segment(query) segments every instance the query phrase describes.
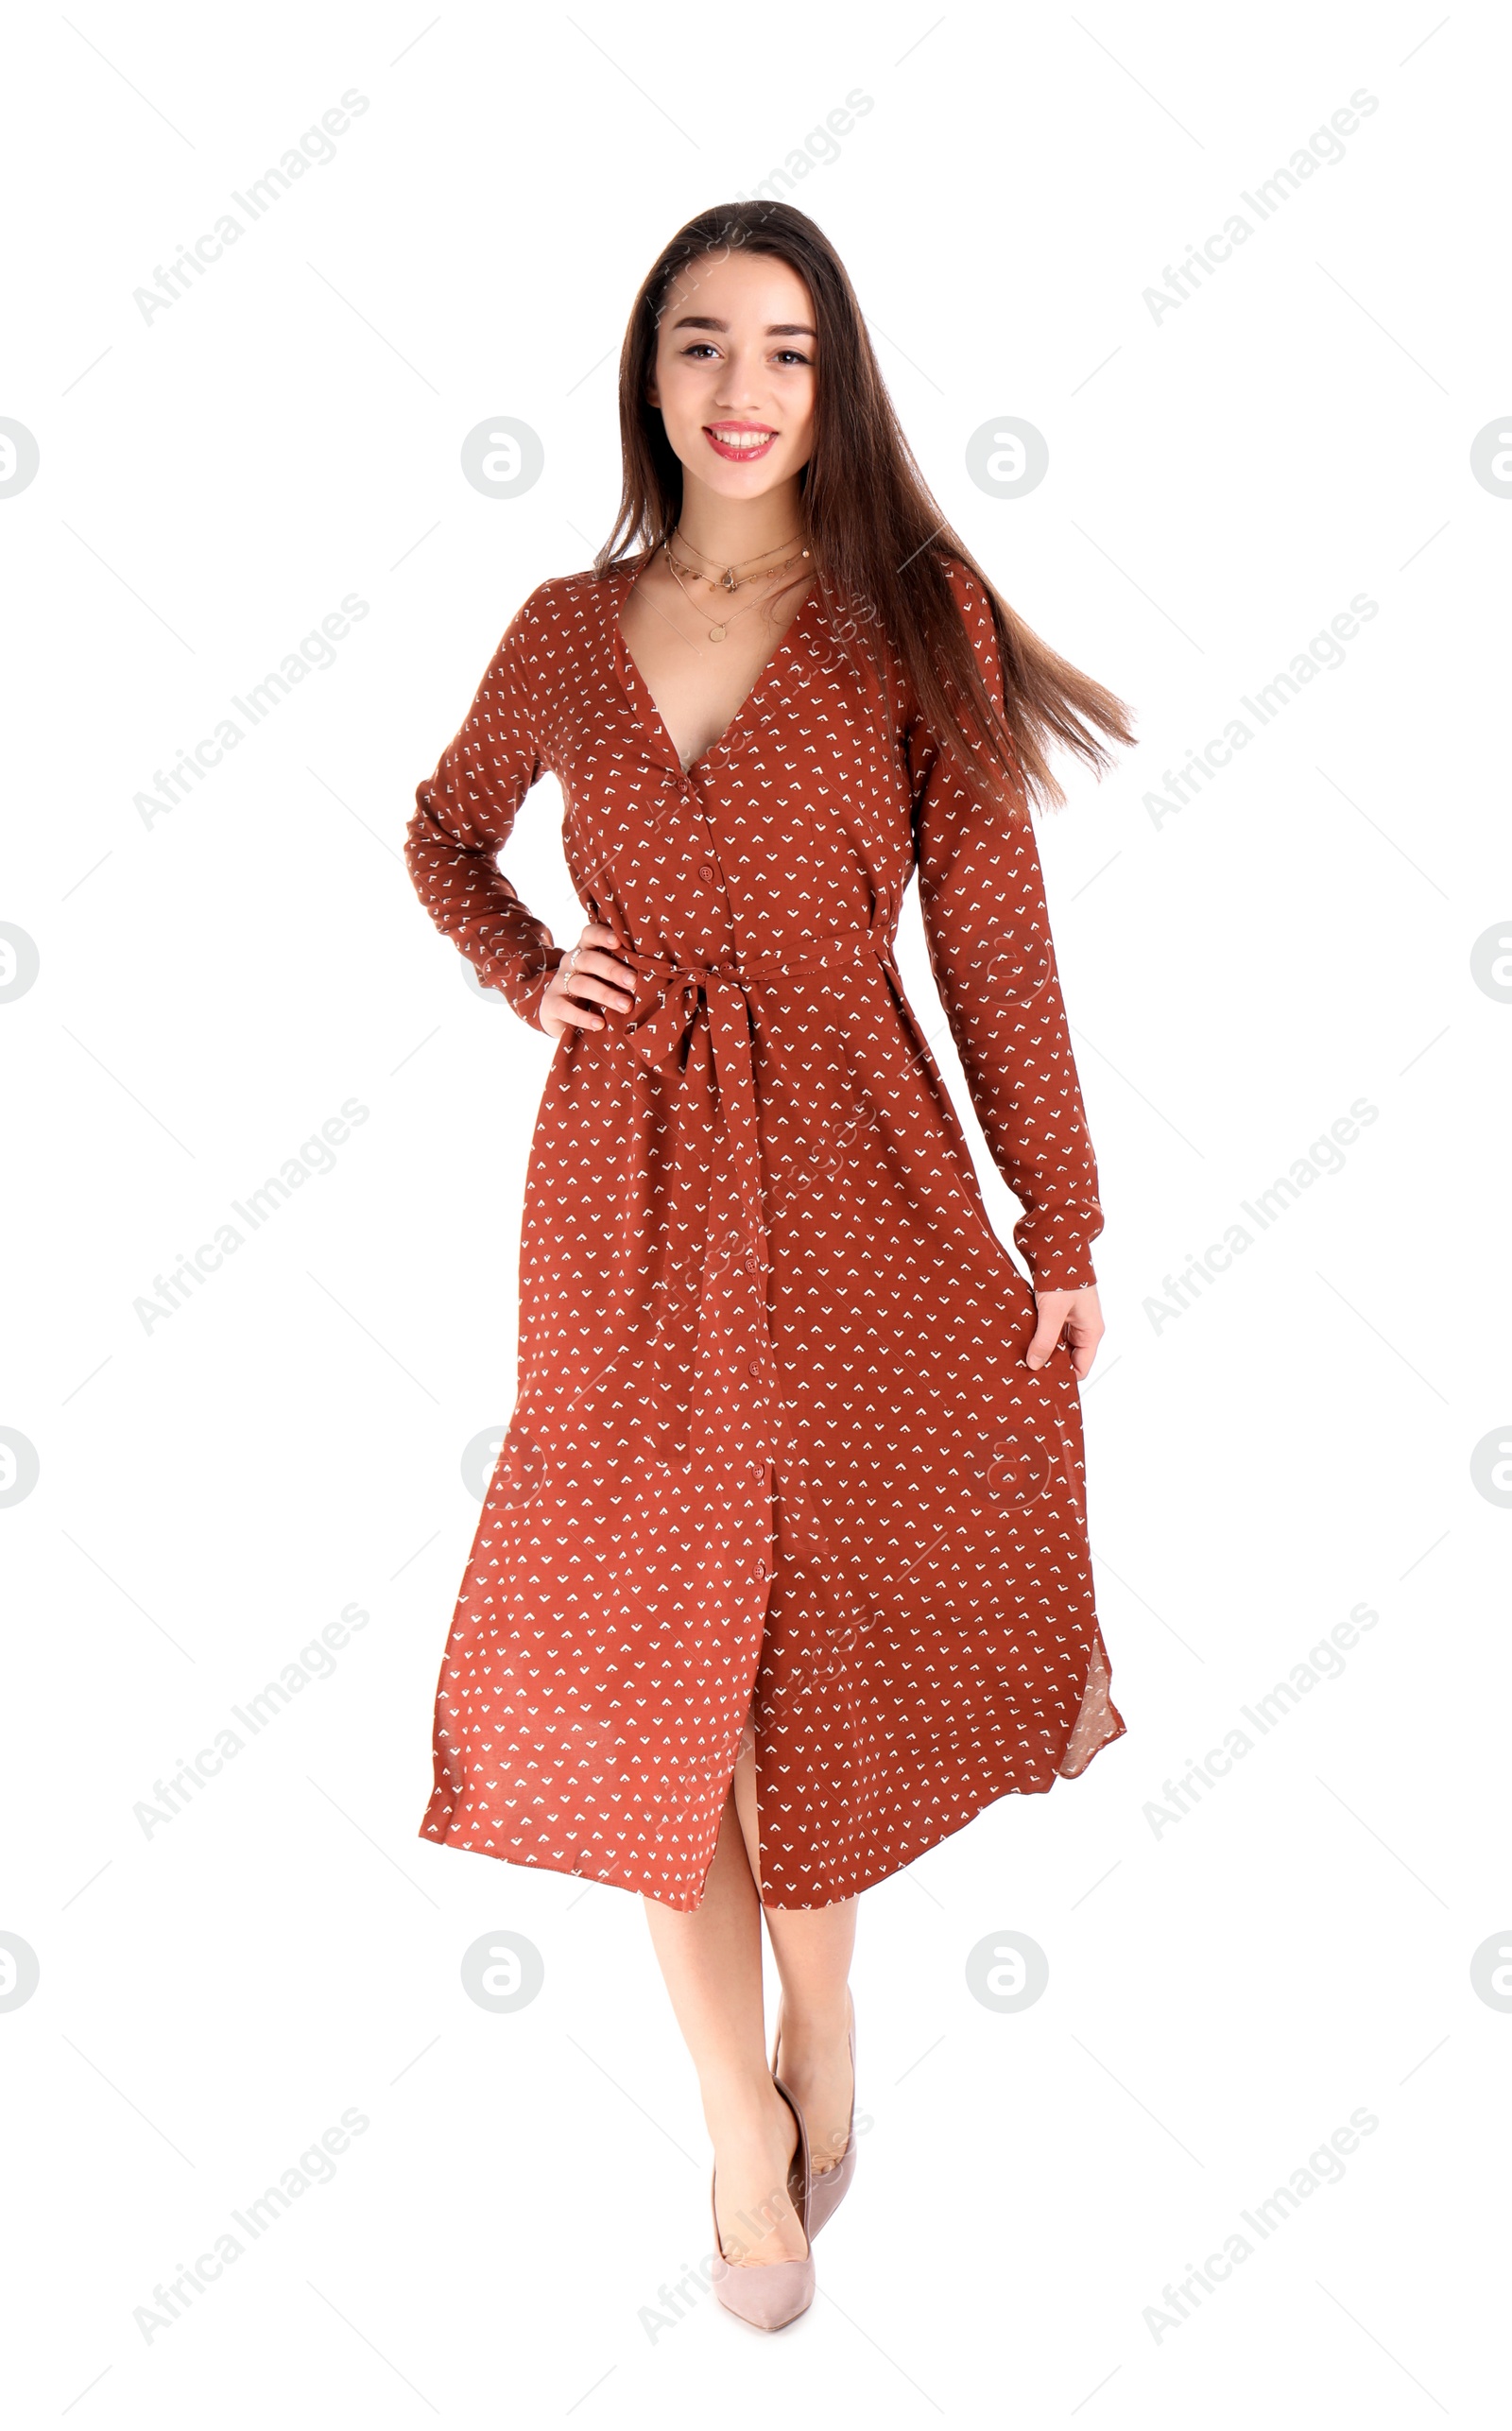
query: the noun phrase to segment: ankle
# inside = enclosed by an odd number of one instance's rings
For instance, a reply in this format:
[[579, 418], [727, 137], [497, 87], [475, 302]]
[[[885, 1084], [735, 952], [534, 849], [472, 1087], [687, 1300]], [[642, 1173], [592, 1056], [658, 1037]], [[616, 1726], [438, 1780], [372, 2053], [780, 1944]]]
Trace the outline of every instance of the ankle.
[[791, 2122], [791, 2112], [778, 2093], [769, 2072], [764, 2066], [761, 2072], [733, 2072], [705, 2078], [699, 2087], [707, 2129], [715, 2144], [730, 2138], [743, 2138], [782, 2129]]
[[844, 1987], [836, 1999], [820, 2002], [807, 2001], [798, 2006], [784, 1993], [781, 2016], [781, 2049], [784, 2054], [791, 2050], [825, 2049], [845, 2042], [849, 2033], [850, 2010]]

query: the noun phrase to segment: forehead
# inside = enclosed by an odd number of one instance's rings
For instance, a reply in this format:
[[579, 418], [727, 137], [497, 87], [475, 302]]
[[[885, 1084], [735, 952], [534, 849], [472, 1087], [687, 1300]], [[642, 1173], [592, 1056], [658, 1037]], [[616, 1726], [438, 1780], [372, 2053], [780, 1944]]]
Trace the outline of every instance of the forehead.
[[789, 264], [777, 257], [733, 247], [693, 260], [673, 276], [662, 302], [660, 328], [662, 338], [671, 336], [679, 324], [712, 320], [727, 322], [731, 330], [745, 334], [764, 332], [772, 325], [815, 325], [815, 317], [806, 283]]

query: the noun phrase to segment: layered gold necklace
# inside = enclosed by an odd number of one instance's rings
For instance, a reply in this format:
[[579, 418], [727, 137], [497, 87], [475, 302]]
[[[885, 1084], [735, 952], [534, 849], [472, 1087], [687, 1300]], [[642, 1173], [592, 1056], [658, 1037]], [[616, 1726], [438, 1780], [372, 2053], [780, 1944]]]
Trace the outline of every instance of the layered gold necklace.
[[[751, 582], [776, 578], [810, 556], [810, 549], [805, 545], [773, 566], [762, 561], [775, 553], [770, 549], [751, 559], [726, 565], [713, 574], [677, 558], [669, 541], [662, 543], [668, 568], [679, 590], [700, 614], [707, 615], [707, 608], [700, 610], [681, 578], [683, 575], [704, 582], [711, 592], [721, 590], [730, 595]], [[758, 598], [708, 627], [708, 639], [715, 644], [725, 641], [730, 623], [763, 602]], [[774, 544], [778, 548], [788, 546], [788, 543]], [[707, 553], [696, 550], [696, 554], [707, 557]], [[692, 549], [696, 544], [683, 543]]]

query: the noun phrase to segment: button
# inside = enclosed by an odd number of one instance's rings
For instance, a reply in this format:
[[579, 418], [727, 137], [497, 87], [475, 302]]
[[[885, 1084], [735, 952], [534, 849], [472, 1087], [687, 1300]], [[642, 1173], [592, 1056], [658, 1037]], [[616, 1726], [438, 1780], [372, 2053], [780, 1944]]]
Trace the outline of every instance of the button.
[[753, 1272], [759, 1271], [762, 1262], [759, 1253], [750, 1250], [746, 1256], [744, 1263], [747, 1270]]
[[765, 1560], [758, 1560], [755, 1565], [756, 1578], [761, 1580], [765, 1580], [768, 1574], [768, 1565]]
[[719, 874], [716, 865], [706, 860], [699, 865], [699, 874], [707, 882], [711, 884], [716, 882]]
[[752, 1358], [747, 1362], [748, 1371], [752, 1378], [761, 1379], [765, 1373], [764, 1363], [760, 1358]]

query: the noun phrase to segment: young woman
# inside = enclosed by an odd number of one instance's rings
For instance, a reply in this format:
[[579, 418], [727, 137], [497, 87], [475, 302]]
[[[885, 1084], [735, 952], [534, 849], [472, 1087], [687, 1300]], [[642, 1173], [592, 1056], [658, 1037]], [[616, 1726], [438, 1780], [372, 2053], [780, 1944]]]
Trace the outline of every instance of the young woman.
[[[775, 2328], [813, 2299], [811, 2237], [848, 2187], [854, 2163], [854, 2017], [847, 1988], [859, 1895], [1008, 1794], [1044, 1792], [1121, 1734], [1087, 1558], [1078, 1389], [1103, 1331], [1090, 1250], [1103, 1218], [1055, 965], [1028, 802], [1061, 799], [1045, 756], [1057, 742], [1102, 769], [1108, 738], [1132, 740], [1121, 703], [1051, 652], [1004, 604], [932, 501], [898, 427], [846, 271], [816, 224], [784, 204], [739, 203], [701, 213], [668, 244], [636, 298], [621, 358], [623, 505], [593, 570], [542, 582], [508, 625], [461, 730], [418, 793], [406, 863], [431, 918], [521, 1016], [558, 1041], [533, 1140], [522, 1234], [518, 1400], [487, 1494], [438, 1681], [429, 1837], [637, 1891], [698, 2079], [715, 2161], [708, 2277], [728, 2308]], [[970, 1150], [892, 957], [899, 907], [916, 871], [933, 970], [988, 1144], [1024, 1211], [1013, 1231], [1031, 1285], [988, 1226]], [[564, 850], [588, 924], [565, 949], [520, 900], [494, 858], [542, 769], [561, 782]], [[772, 2064], [764, 2052], [762, 1917], [782, 1988]]]

